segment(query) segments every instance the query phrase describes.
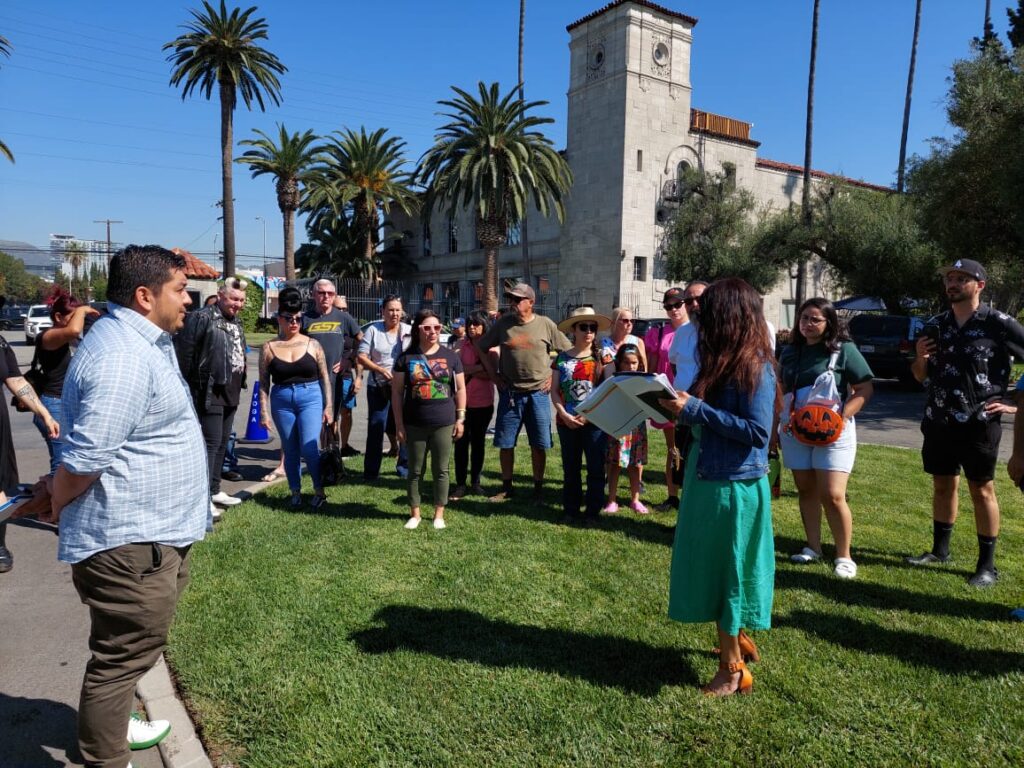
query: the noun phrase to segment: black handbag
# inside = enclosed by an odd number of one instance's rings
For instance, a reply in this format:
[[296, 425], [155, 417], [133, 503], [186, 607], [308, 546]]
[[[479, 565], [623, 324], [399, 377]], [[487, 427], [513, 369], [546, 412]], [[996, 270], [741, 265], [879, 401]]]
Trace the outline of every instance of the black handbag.
[[320, 440], [321, 448], [319, 456], [321, 487], [340, 485], [345, 475], [345, 471], [335, 429], [332, 425], [324, 425], [321, 431]]
[[[37, 338], [33, 356], [29, 369], [23, 376], [28, 383], [34, 390], [38, 399], [44, 386], [45, 380], [45, 375], [39, 357], [39, 350], [40, 338]], [[31, 409], [23, 405], [17, 396], [12, 396], [11, 403], [19, 413], [30, 412]]]

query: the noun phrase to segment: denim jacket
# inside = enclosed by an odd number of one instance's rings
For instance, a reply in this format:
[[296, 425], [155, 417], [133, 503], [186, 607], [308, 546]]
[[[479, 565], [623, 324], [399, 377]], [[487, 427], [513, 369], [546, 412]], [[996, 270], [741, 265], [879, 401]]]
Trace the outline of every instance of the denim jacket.
[[768, 473], [768, 448], [774, 413], [776, 386], [776, 374], [772, 365], [766, 363], [759, 387], [751, 396], [741, 395], [732, 383], [727, 384], [717, 407], [691, 395], [679, 416], [679, 421], [684, 424], [702, 427], [696, 468], [698, 478], [711, 481], [757, 479]]

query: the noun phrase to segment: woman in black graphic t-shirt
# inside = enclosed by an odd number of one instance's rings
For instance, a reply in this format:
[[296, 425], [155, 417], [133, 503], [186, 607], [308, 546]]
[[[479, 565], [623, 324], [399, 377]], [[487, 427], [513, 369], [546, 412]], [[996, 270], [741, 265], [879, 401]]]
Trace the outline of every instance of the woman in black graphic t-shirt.
[[410, 518], [405, 527], [412, 530], [420, 524], [420, 479], [425, 469], [427, 454], [431, 455], [432, 472], [434, 481], [434, 529], [445, 528], [444, 510], [448, 500], [449, 476], [448, 466], [453, 440], [462, 436], [466, 398], [463, 366], [457, 353], [440, 345], [441, 320], [432, 310], [421, 310], [416, 316], [412, 327], [410, 347], [396, 361], [392, 383], [392, 407], [395, 417], [398, 440], [406, 444], [408, 453]]

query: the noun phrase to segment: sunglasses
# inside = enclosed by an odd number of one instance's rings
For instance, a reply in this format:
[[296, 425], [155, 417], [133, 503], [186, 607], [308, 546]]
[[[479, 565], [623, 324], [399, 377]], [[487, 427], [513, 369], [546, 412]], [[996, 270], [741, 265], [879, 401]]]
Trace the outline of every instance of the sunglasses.
[[624, 324], [632, 324], [635, 322], [631, 319], [621, 318], [617, 322]]
[[676, 301], [672, 302], [663, 304], [663, 308], [667, 311], [672, 310], [677, 310], [681, 308], [685, 302], [681, 301]]
[[595, 323], [579, 323], [575, 325], [575, 328], [584, 333], [596, 333], [598, 329], [598, 325]]
[[509, 303], [513, 305], [516, 305], [525, 299], [525, 297], [514, 296], [512, 295], [507, 295], [506, 297]]
[[301, 322], [301, 316], [285, 313], [279, 313], [278, 318], [290, 324], [293, 323], [297, 323]]
[[442, 326], [438, 325], [421, 325], [419, 329], [429, 332], [440, 332]]
[[688, 305], [691, 304], [695, 304], [699, 302], [699, 297], [688, 297], [683, 299], [683, 303]]
[[314, 292], [318, 295], [327, 296], [332, 296], [336, 295], [336, 292], [332, 291], [331, 291], [318, 290]]

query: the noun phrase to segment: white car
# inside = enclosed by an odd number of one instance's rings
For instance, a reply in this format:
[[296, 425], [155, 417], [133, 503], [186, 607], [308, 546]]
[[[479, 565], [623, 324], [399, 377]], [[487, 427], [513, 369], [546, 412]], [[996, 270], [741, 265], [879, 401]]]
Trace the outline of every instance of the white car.
[[26, 344], [33, 345], [38, 334], [42, 329], [52, 327], [53, 323], [50, 314], [50, 306], [44, 304], [42, 305], [33, 305], [29, 309], [25, 319], [25, 332]]

